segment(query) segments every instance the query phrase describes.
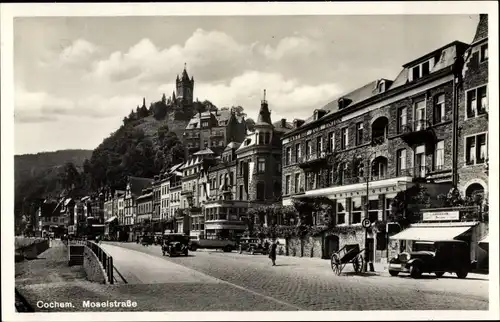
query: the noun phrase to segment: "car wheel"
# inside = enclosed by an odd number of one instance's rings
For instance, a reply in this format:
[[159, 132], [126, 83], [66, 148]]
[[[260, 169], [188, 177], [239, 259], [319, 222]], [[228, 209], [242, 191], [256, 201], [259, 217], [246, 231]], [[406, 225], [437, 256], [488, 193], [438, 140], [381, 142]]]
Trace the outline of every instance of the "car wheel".
[[239, 254], [243, 254], [241, 253], [243, 252], [241, 248], [239, 251]]
[[468, 271], [465, 269], [460, 269], [460, 270], [456, 272], [458, 278], [461, 279], [465, 279], [467, 276], [468, 275]]
[[191, 249], [191, 251], [196, 251], [197, 249], [197, 247], [196, 246], [192, 246]]
[[162, 251], [163, 256], [165, 256], [166, 252], [164, 251]]
[[420, 278], [422, 274], [422, 271], [419, 264], [413, 264], [410, 269], [410, 274], [412, 278]]
[[231, 252], [232, 251], [232, 247], [228, 245], [229, 246], [227, 246], [222, 250], [225, 252]]
[[389, 270], [389, 274], [392, 276], [398, 276], [399, 272], [400, 271]]
[[254, 249], [251, 249], [250, 254], [252, 255], [256, 254], [255, 253]]
[[444, 272], [435, 272], [435, 274], [437, 278], [441, 278], [444, 274]]

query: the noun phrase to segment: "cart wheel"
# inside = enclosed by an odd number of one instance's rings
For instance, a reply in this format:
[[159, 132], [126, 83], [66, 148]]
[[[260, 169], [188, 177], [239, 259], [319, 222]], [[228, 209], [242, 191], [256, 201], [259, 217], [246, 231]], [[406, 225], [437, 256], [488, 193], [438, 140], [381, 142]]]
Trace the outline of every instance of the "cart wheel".
[[354, 270], [356, 273], [360, 273], [361, 272], [363, 268], [364, 260], [362, 256], [360, 255], [358, 255], [353, 261], [353, 266]]
[[337, 254], [333, 254], [331, 260], [331, 266], [334, 273], [334, 274], [339, 275], [341, 274], [342, 270], [340, 260]]

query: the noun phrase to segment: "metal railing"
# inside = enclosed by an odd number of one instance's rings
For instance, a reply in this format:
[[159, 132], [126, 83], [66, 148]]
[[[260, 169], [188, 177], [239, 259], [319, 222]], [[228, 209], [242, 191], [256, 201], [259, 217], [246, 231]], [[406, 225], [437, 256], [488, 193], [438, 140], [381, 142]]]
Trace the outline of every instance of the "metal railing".
[[416, 120], [412, 122], [410, 122], [406, 124], [400, 124], [398, 127], [398, 133], [402, 134], [407, 133], [422, 131], [432, 126], [431, 122], [425, 119], [420, 119], [422, 120]]
[[327, 152], [325, 151], [321, 151], [323, 152], [316, 152], [308, 154], [302, 155], [299, 159], [299, 163], [302, 163], [309, 162], [322, 159], [326, 159], [327, 155]]

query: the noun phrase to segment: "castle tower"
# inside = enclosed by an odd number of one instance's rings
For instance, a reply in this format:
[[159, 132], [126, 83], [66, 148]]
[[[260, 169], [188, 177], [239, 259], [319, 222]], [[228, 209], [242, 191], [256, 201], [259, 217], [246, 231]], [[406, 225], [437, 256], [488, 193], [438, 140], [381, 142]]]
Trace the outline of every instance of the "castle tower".
[[183, 72], [180, 78], [177, 74], [176, 83], [176, 93], [177, 98], [181, 100], [184, 104], [192, 104], [193, 102], [194, 82], [194, 78], [189, 78], [186, 68], [186, 64], [185, 64]]

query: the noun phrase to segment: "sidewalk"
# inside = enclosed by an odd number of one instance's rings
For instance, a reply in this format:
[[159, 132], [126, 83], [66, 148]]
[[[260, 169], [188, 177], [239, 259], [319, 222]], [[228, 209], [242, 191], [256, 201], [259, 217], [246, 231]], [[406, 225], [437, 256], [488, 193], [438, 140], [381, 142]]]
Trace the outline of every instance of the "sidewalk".
[[[304, 257], [298, 257], [279, 255], [277, 259], [280, 262], [291, 263], [303, 265], [311, 265], [311, 267], [325, 267], [331, 269], [329, 259], [324, 259], [313, 257], [314, 258]], [[370, 271], [361, 274], [366, 275], [383, 276], [390, 277], [388, 270], [388, 264], [384, 263], [373, 263], [374, 268], [374, 272], [370, 272]], [[489, 280], [489, 274], [482, 274], [474, 273], [470, 272], [467, 277], [468, 278], [480, 280]], [[354, 272], [352, 264], [347, 264], [342, 272], [353, 274]], [[446, 275], [451, 276], [448, 272]]]

